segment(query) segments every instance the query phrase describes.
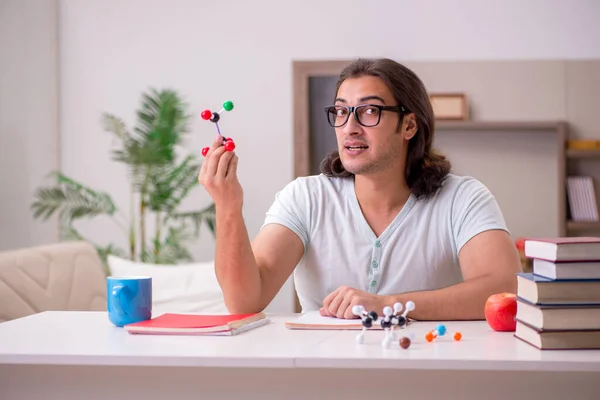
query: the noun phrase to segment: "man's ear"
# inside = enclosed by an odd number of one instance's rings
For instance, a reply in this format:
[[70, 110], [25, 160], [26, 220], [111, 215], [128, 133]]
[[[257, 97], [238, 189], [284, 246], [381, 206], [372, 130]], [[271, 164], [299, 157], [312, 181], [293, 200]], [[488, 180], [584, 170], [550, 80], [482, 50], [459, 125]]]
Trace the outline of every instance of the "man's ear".
[[409, 113], [411, 114], [406, 115], [404, 119], [402, 134], [405, 140], [409, 140], [417, 133], [418, 129], [417, 123], [416, 121], [416, 117], [414, 113]]

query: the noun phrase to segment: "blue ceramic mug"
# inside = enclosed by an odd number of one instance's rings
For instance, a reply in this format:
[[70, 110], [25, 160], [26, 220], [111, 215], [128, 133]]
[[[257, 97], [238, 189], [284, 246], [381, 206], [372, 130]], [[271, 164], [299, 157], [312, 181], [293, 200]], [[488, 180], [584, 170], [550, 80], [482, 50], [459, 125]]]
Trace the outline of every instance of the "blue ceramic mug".
[[119, 327], [132, 323], [150, 319], [152, 312], [152, 278], [143, 276], [121, 277], [116, 277], [112, 276], [107, 278], [107, 309], [110, 322]]

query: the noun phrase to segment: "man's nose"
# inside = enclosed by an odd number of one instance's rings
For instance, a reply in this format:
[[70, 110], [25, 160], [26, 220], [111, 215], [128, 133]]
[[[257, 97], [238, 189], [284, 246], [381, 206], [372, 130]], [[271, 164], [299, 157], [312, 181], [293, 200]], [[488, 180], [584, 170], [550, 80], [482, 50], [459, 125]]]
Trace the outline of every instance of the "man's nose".
[[344, 129], [344, 133], [348, 135], [354, 135], [362, 133], [362, 127], [358, 122], [354, 113], [350, 113], [350, 114], [346, 123], [343, 128]]

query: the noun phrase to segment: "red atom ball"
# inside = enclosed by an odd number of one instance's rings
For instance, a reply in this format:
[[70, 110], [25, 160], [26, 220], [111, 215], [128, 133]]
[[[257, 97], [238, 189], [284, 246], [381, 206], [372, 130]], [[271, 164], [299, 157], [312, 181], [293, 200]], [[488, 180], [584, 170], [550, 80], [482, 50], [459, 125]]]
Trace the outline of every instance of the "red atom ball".
[[235, 143], [231, 140], [228, 139], [224, 145], [226, 151], [233, 151], [235, 148]]
[[203, 112], [202, 110], [201, 117], [205, 120], [209, 120], [211, 118], [212, 114], [210, 110], [204, 110]]
[[207, 152], [209, 151], [209, 147], [204, 147], [202, 150], [202, 155], [205, 156], [206, 156]]

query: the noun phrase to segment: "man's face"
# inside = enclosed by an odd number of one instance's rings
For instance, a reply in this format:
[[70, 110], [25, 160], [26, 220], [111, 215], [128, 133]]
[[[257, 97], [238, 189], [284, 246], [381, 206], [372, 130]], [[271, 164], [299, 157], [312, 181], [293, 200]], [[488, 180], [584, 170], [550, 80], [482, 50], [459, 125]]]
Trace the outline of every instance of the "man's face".
[[[356, 175], [369, 175], [394, 168], [400, 170], [403, 164], [402, 151], [404, 145], [404, 136], [398, 128], [398, 123], [403, 114], [393, 111], [381, 111], [373, 106], [372, 108], [363, 108], [357, 112], [361, 121], [366, 125], [376, 124], [379, 117], [379, 123], [375, 126], [369, 127], [359, 124], [354, 115], [350, 114], [345, 125], [335, 128], [341, 162], [346, 170]], [[355, 106], [368, 104], [384, 106], [397, 106], [391, 91], [381, 79], [373, 76], [363, 76], [363, 77], [347, 79], [343, 82], [338, 91], [335, 105], [346, 106]], [[339, 109], [338, 115], [344, 115], [344, 110]]]

